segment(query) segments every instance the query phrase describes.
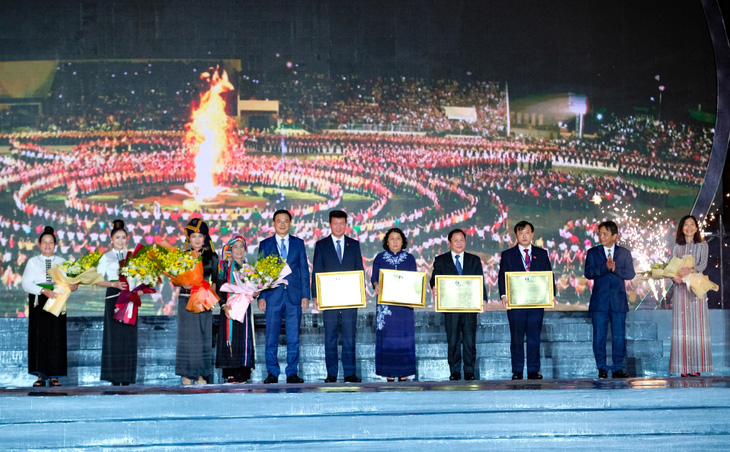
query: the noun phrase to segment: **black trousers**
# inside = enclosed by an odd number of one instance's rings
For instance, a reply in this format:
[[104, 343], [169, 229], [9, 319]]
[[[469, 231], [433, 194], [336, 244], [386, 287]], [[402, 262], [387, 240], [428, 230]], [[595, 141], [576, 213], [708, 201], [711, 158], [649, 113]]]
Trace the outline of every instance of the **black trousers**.
[[527, 344], [527, 372], [540, 372], [540, 339], [544, 313], [544, 309], [516, 309], [507, 311], [510, 329], [511, 339], [511, 361], [513, 373], [521, 373], [524, 371], [525, 358], [525, 336]]
[[477, 313], [444, 313], [444, 320], [446, 329], [448, 348], [448, 361], [451, 374], [462, 373], [462, 357], [463, 359], [463, 373], [475, 373], [476, 353], [476, 343]]

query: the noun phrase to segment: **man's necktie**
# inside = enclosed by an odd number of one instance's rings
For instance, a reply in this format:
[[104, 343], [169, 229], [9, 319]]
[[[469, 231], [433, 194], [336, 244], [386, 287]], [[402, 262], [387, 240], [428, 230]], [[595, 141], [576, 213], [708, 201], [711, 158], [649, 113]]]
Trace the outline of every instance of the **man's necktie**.
[[336, 249], [339, 261], [341, 264], [343, 258], [342, 249], [340, 244], [340, 240], [336, 240]]
[[460, 262], [460, 257], [461, 256], [457, 255], [455, 257], [455, 264], [458, 274], [461, 275], [463, 274], [463, 270], [462, 266]]
[[284, 239], [281, 239], [280, 253], [282, 258], [285, 260], [287, 259], [288, 253]]
[[611, 259], [612, 255], [611, 256], [611, 251], [610, 249], [606, 252], [608, 252], [608, 256], [607, 259]]
[[531, 260], [530, 257], [528, 250], [529, 249], [524, 249], [525, 257], [524, 256], [525, 267], [528, 272], [530, 269]]

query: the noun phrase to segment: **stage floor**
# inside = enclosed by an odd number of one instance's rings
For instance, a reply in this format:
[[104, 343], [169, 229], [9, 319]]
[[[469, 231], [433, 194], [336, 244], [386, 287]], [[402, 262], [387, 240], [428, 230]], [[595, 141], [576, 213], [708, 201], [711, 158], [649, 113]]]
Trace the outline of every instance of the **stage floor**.
[[528, 381], [426, 382], [344, 384], [307, 383], [298, 385], [272, 384], [183, 386], [67, 387], [42, 389], [8, 388], [0, 390], [0, 450], [136, 450], [143, 451], [305, 450], [368, 451], [495, 450], [661, 450], [730, 450], [730, 377], [687, 378], [575, 379]]

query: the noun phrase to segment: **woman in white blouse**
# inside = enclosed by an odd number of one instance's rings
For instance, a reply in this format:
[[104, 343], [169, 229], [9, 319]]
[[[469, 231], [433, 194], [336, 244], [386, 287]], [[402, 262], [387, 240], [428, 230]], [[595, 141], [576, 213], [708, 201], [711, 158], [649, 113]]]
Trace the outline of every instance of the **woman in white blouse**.
[[108, 381], [115, 385], [127, 385], [136, 382], [138, 330], [136, 323], [133, 325], [120, 322], [113, 318], [116, 311], [116, 305], [118, 297], [121, 291], [129, 289], [126, 283], [119, 280], [119, 271], [122, 264], [127, 258], [128, 254], [127, 245], [129, 238], [123, 220], [117, 219], [112, 222], [111, 243], [111, 249], [105, 253], [99, 261], [97, 270], [105, 278], [98, 285], [106, 288], [104, 319], [104, 325], [100, 379]]
[[[50, 386], [60, 386], [59, 377], [67, 375], [67, 347], [66, 316], [65, 312], [57, 317], [50, 313], [43, 310], [45, 303], [49, 298], [53, 299], [58, 296], [53, 290], [54, 284], [47, 272], [52, 267], [63, 263], [63, 259], [54, 255], [57, 240], [52, 227], [46, 226], [38, 240], [38, 245], [42, 255], [30, 258], [27, 263], [23, 274], [22, 283], [23, 288], [29, 295], [28, 369], [30, 374], [37, 376], [37, 380], [32, 386], [45, 386], [47, 381]], [[74, 292], [79, 286], [71, 284], [70, 289]]]

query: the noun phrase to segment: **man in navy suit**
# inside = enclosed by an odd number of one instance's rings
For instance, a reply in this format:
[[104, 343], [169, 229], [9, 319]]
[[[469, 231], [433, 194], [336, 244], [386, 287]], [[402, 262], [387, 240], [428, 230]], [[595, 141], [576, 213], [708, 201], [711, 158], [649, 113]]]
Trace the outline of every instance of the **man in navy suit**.
[[606, 361], [606, 344], [609, 322], [611, 323], [612, 345], [612, 378], [629, 378], [624, 369], [624, 362], [626, 354], [625, 331], [625, 323], [628, 304], [626, 289], [626, 281], [632, 280], [635, 276], [631, 251], [615, 244], [618, 234], [618, 227], [614, 221], [605, 221], [599, 224], [598, 235], [601, 246], [592, 247], [587, 253], [584, 273], [586, 278], [594, 281], [589, 307], [592, 316], [593, 330], [593, 349], [600, 378], [608, 378], [608, 368]]
[[303, 379], [298, 376], [300, 323], [303, 311], [307, 310], [309, 303], [310, 286], [308, 261], [303, 240], [289, 234], [292, 217], [288, 210], [277, 210], [273, 217], [275, 235], [264, 240], [259, 244], [258, 254], [263, 256], [280, 255], [287, 263], [293, 272], [286, 279], [288, 283], [262, 292], [258, 301], [259, 309], [266, 312], [266, 362], [268, 374], [264, 384], [277, 383], [280, 370], [277, 355], [282, 316], [285, 320], [287, 347], [287, 365], [286, 369], [287, 383], [304, 383]]
[[[448, 348], [448, 361], [450, 369], [450, 381], [461, 380], [462, 360], [463, 359], [464, 380], [475, 380], [477, 313], [470, 313], [446, 312], [444, 316]], [[478, 275], [483, 276], [483, 266], [481, 260], [478, 256], [465, 252], [466, 242], [465, 233], [460, 229], [454, 229], [448, 233], [448, 241], [450, 252], [439, 255], [435, 258], [430, 283], [432, 293], [435, 293], [435, 280], [437, 275]], [[483, 307], [486, 306], [486, 288], [483, 284]]]
[[[544, 311], [541, 307], [532, 309], [511, 309], [507, 311], [508, 320], [510, 324], [512, 380], [522, 380], [525, 361], [525, 335], [527, 339], [527, 365], [528, 379], [542, 379], [540, 372], [540, 340]], [[544, 271], [552, 271], [547, 251], [532, 244], [534, 233], [534, 226], [526, 221], [521, 221], [515, 225], [514, 230], [518, 245], [502, 252], [498, 280], [498, 284], [503, 306], [507, 309], [507, 302], [505, 278], [505, 272]]]
[[[316, 277], [318, 273], [353, 271], [363, 271], [363, 264], [359, 241], [345, 236], [347, 225], [347, 214], [340, 210], [334, 210], [329, 212], [329, 219], [331, 234], [317, 242], [314, 249], [312, 280], [311, 286], [313, 299], [317, 308], [317, 297]], [[323, 311], [325, 331], [325, 356], [327, 372], [326, 383], [332, 383], [337, 381], [339, 359], [338, 354], [338, 344], [339, 328], [342, 327], [342, 364], [346, 382], [356, 383], [361, 381], [356, 372], [355, 337], [356, 330], [357, 312], [356, 307], [346, 309], [330, 309]]]

